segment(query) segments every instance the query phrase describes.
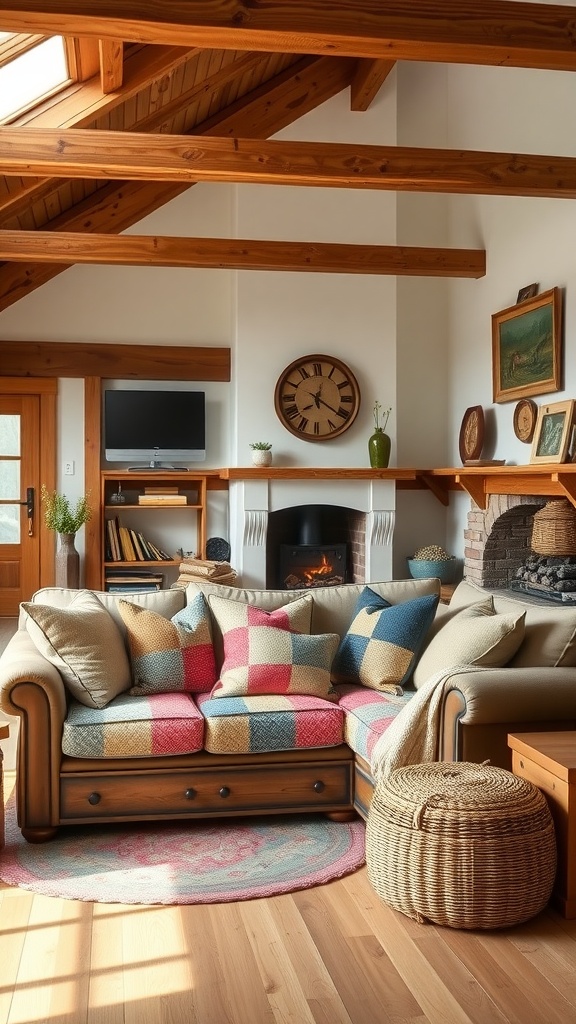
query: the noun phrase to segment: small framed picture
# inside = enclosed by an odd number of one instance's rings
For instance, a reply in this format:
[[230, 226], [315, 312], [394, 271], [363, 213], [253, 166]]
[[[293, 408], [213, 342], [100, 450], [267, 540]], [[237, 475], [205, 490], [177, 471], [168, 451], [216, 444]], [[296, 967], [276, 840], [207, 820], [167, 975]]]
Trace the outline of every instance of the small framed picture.
[[564, 463], [568, 457], [569, 447], [573, 442], [574, 408], [574, 399], [540, 406], [532, 444], [530, 463]]
[[538, 283], [532, 283], [532, 284], [525, 286], [518, 291], [517, 300], [517, 304], [522, 302], [537, 295], [539, 286]]

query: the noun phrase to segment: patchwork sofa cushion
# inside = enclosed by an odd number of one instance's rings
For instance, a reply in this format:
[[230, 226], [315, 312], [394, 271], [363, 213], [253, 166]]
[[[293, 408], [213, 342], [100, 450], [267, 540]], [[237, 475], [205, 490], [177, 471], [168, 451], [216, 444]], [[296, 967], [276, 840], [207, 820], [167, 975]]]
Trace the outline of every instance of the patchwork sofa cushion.
[[369, 587], [365, 587], [358, 600], [354, 617], [346, 635], [342, 640], [333, 664], [332, 675], [335, 682], [355, 682], [380, 691], [401, 695], [405, 684], [409, 681], [417, 657], [434, 617], [438, 602], [438, 594], [433, 594], [415, 598], [398, 605], [391, 605]]
[[136, 697], [122, 694], [102, 709], [97, 710], [86, 707], [75, 701], [71, 703], [63, 728], [62, 749], [64, 754], [81, 758], [143, 757], [195, 753], [203, 748], [204, 720], [191, 697], [184, 693], [167, 693]]
[[112, 617], [95, 594], [86, 590], [77, 592], [65, 608], [27, 601], [20, 606], [25, 616], [26, 629], [39, 652], [58, 669], [68, 690], [76, 700], [87, 707], [102, 708], [131, 685], [130, 664], [121, 633]]
[[262, 623], [258, 609], [248, 609], [248, 625], [232, 629], [224, 634], [224, 661], [219, 679], [212, 691], [212, 696], [219, 699], [236, 696], [253, 696], [275, 694], [303, 694], [335, 701], [336, 695], [331, 682], [330, 670], [340, 639], [336, 633], [318, 636], [296, 633]]
[[[244, 601], [235, 596], [230, 597], [225, 595], [233, 593], [233, 588], [214, 588], [204, 594], [211, 612], [215, 654], [218, 673], [224, 661], [224, 634], [234, 628], [247, 626], [249, 620], [248, 609], [260, 612], [259, 620], [278, 627], [290, 629], [303, 633], [310, 633], [313, 599], [311, 594], [287, 599], [287, 593], [283, 592], [284, 600], [265, 607], [253, 601]], [[204, 593], [205, 584], [200, 591], [199, 585], [190, 584], [187, 592], [190, 596], [195, 592]], [[252, 614], [249, 621], [254, 622]], [[221, 592], [214, 593], [214, 589]]]
[[320, 698], [300, 695], [277, 695], [237, 697], [214, 699], [207, 695], [198, 695], [197, 702], [205, 721], [205, 750], [217, 754], [236, 754], [291, 750], [306, 748], [338, 746], [343, 742], [343, 711], [337, 705]]
[[525, 611], [518, 611], [507, 614], [495, 614], [490, 600], [462, 609], [444, 625], [424, 651], [415, 668], [413, 680], [416, 689], [424, 684], [431, 676], [444, 669], [460, 665], [474, 665], [486, 667], [502, 667], [510, 661], [523, 641], [525, 629]]
[[339, 705], [344, 712], [344, 740], [353, 751], [369, 763], [376, 742], [391, 724], [414, 695], [414, 691], [407, 691], [402, 697], [376, 692], [361, 685], [349, 684], [342, 684], [338, 689]]
[[149, 609], [125, 600], [118, 601], [118, 607], [126, 628], [132, 666], [133, 683], [129, 694], [141, 696], [155, 693], [181, 691], [205, 692], [210, 690], [217, 678], [212, 640], [210, 615], [203, 596], [199, 594], [194, 596], [188, 605], [168, 619]]

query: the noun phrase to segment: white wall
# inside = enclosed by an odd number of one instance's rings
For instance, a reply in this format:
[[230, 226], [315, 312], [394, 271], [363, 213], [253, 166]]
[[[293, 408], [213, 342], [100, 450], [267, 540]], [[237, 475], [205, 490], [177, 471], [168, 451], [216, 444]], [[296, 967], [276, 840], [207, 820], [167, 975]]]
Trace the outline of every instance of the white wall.
[[[491, 315], [515, 303], [519, 288], [536, 280], [541, 292], [558, 285], [564, 293], [564, 321], [565, 367], [563, 391], [535, 398], [537, 405], [576, 396], [576, 371], [574, 342], [576, 267], [574, 259], [574, 239], [576, 231], [576, 205], [571, 200], [475, 196], [451, 196], [449, 208], [450, 245], [483, 244], [487, 253], [487, 275], [479, 281], [450, 282], [450, 345], [449, 382], [451, 398], [449, 409], [450, 459], [458, 465], [458, 437], [462, 416], [468, 405], [483, 405], [495, 441], [488, 457], [502, 458], [513, 464], [528, 464], [531, 447], [519, 441], [512, 432], [515, 401], [495, 404], [492, 399]], [[452, 67], [448, 68], [448, 145], [454, 148], [576, 156], [576, 108], [574, 104], [574, 75], [570, 73], [501, 68]], [[462, 545], [462, 533], [470, 503], [462, 497], [451, 503], [450, 535]]]

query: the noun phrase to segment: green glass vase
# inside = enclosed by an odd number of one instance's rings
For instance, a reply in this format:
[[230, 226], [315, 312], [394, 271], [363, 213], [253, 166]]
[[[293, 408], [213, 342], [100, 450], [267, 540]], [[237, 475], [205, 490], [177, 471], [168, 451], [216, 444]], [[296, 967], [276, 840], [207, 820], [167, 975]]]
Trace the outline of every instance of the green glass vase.
[[387, 468], [389, 464], [391, 444], [391, 438], [383, 431], [382, 427], [377, 427], [368, 441], [368, 445], [370, 464], [371, 468]]

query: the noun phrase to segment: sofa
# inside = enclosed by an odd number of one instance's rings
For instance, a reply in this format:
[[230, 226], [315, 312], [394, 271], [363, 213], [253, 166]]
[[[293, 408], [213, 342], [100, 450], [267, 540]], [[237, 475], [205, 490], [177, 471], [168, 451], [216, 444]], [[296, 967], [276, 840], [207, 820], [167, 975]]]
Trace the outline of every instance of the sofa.
[[19, 828], [30, 843], [50, 840], [60, 825], [319, 811], [334, 817], [367, 816], [374, 784], [371, 757], [391, 724], [400, 725], [415, 696], [449, 668], [434, 726], [434, 757], [438, 760], [485, 761], [509, 768], [508, 732], [576, 728], [576, 607], [536, 604], [512, 594], [493, 593], [464, 581], [458, 585], [449, 604], [439, 603], [440, 581], [427, 579], [315, 588], [311, 591], [251, 590], [205, 582], [160, 592], [116, 594], [45, 588], [22, 606], [18, 630], [0, 658], [0, 706], [7, 715], [19, 717], [16, 793]]

